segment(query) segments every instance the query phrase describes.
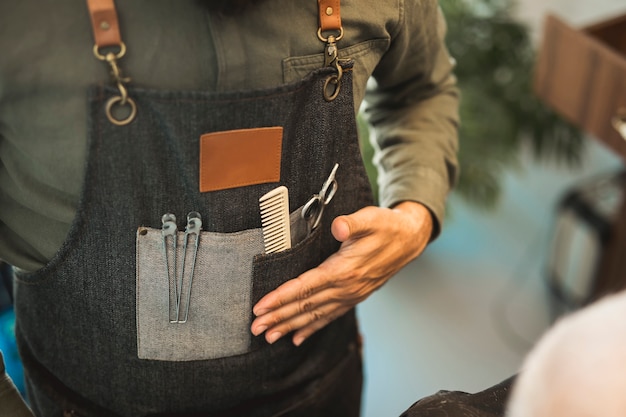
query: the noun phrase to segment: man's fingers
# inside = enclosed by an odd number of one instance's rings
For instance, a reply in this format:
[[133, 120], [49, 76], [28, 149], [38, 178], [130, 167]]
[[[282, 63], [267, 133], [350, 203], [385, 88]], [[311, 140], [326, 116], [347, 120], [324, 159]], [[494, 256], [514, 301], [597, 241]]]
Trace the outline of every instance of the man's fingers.
[[[332, 303], [337, 299], [336, 295], [332, 289], [326, 289], [314, 294], [310, 297], [296, 300], [281, 307], [258, 316], [252, 323], [251, 330], [254, 335], [258, 335], [267, 330], [281, 326], [291, 321], [296, 317], [301, 317], [297, 322], [303, 322], [303, 318], [307, 318], [311, 321], [316, 320], [320, 313], [320, 309], [327, 304]], [[295, 328], [291, 327], [287, 331], [295, 330]]]
[[325, 326], [337, 317], [335, 312], [343, 307], [339, 302], [331, 302], [317, 306], [309, 311], [293, 316], [277, 325], [267, 329], [265, 338], [269, 343], [273, 343], [280, 338], [288, 334], [311, 326], [316, 323], [319, 323], [320, 328]]
[[327, 325], [350, 310], [351, 306], [347, 306], [338, 301], [333, 301], [317, 307], [302, 314], [294, 316], [278, 325], [271, 327], [266, 330], [265, 338], [270, 344], [275, 342], [286, 335], [295, 331], [292, 339], [294, 344], [298, 346], [314, 333]]
[[337, 308], [331, 311], [320, 320], [315, 321], [295, 333], [292, 339], [294, 345], [299, 346], [307, 339], [313, 334], [324, 327], [328, 324], [349, 311], [352, 307], [339, 304]]
[[298, 300], [306, 299], [323, 290], [329, 287], [330, 283], [326, 276], [322, 272], [317, 269], [312, 269], [295, 278], [288, 281], [266, 295], [253, 307], [253, 312], [256, 316], [260, 316], [274, 310]]

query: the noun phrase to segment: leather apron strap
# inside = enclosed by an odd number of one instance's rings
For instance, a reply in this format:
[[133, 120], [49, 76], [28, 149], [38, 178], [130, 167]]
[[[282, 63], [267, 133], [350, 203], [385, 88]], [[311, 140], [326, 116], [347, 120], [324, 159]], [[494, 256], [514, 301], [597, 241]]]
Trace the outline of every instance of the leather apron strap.
[[[111, 123], [120, 126], [127, 125], [135, 119], [137, 107], [134, 100], [128, 96], [126, 85], [131, 79], [127, 77], [123, 77], [121, 69], [118, 65], [118, 61], [126, 54], [126, 46], [121, 39], [119, 24], [115, 5], [113, 0], [87, 0], [87, 5], [89, 10], [95, 44], [93, 48], [93, 52], [97, 59], [101, 60], [109, 65], [113, 83], [117, 85], [120, 94], [113, 97], [107, 102], [105, 111], [108, 119]], [[116, 52], [110, 51], [106, 53], [101, 52], [106, 48], [116, 48]]]
[[324, 66], [334, 67], [337, 73], [328, 77], [323, 89], [323, 95], [326, 101], [333, 101], [338, 95], [341, 87], [342, 71], [342, 67], [339, 62], [337, 42], [343, 38], [344, 32], [341, 22], [340, 9], [340, 0], [318, 0], [319, 27], [317, 33], [319, 39], [326, 44], [324, 55]]
[[113, 0], [87, 0], [87, 4], [89, 9], [95, 42], [98, 49], [110, 46], [121, 46], [122, 42], [119, 27], [118, 18]]
[[318, 0], [320, 27], [321, 32], [330, 31], [341, 31], [342, 29], [340, 13], [340, 0]]

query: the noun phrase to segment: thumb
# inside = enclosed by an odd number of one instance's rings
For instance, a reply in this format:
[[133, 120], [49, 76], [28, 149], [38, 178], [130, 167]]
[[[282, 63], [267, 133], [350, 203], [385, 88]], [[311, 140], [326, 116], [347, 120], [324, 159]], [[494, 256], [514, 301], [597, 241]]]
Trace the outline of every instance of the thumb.
[[331, 227], [331, 232], [336, 240], [343, 243], [349, 239], [351, 235], [351, 219], [347, 216], [339, 216], [333, 220]]
[[333, 221], [331, 227], [331, 232], [336, 240], [343, 243], [348, 240], [356, 237], [360, 235], [369, 233], [370, 230], [368, 226], [370, 224], [369, 219], [370, 214], [367, 208], [358, 211], [350, 215], [344, 215], [336, 217]]

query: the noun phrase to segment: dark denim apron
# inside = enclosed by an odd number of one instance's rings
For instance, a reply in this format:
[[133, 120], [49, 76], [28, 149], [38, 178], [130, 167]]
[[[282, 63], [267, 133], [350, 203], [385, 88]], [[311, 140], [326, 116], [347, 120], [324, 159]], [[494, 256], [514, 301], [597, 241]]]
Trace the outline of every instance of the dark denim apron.
[[[354, 310], [338, 319], [296, 348], [287, 336], [273, 345], [251, 335], [252, 306], [266, 293], [320, 263], [340, 247], [329, 232], [332, 219], [372, 203], [371, 192], [362, 161], [356, 131], [350, 70], [346, 69], [340, 95], [330, 103], [323, 98], [322, 87], [333, 69], [324, 67], [301, 81], [269, 90], [223, 93], [129, 90], [139, 109], [135, 120], [125, 127], [115, 126], [107, 120], [103, 107], [116, 90], [103, 87], [94, 89], [90, 96], [90, 146], [83, 191], [74, 223], [63, 247], [46, 267], [34, 273], [16, 273], [16, 333], [27, 376], [30, 400], [38, 416], [346, 416], [358, 416], [362, 375]], [[205, 133], [272, 126], [283, 126], [280, 182], [199, 193], [199, 137]], [[288, 187], [294, 229], [298, 229], [298, 210], [322, 185], [336, 163], [340, 164], [336, 175], [338, 191], [325, 211], [320, 227], [297, 237], [291, 250], [272, 254], [263, 253], [258, 197], [279, 185]], [[179, 230], [184, 230], [186, 213], [201, 212], [203, 223], [190, 301], [189, 321], [182, 324], [168, 322], [168, 276], [163, 261], [161, 220], [164, 213], [176, 213]]]

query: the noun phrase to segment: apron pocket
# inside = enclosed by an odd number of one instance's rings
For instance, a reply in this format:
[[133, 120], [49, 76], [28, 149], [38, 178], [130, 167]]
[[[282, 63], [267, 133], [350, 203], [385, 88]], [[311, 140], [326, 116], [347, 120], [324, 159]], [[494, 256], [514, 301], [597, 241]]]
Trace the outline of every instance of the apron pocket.
[[[200, 232], [195, 267], [192, 268], [195, 245], [195, 236], [188, 236], [184, 273], [181, 279], [185, 233], [177, 232], [176, 274], [174, 274], [173, 239], [168, 237], [167, 245], [169, 272], [167, 272], [162, 230], [142, 227], [137, 231], [137, 281], [136, 304], [138, 357], [142, 359], [170, 361], [187, 361], [219, 358], [247, 353], [251, 336], [249, 325], [252, 264], [251, 259], [263, 250], [262, 229], [254, 229], [233, 233]], [[185, 318], [188, 305], [188, 317], [185, 323], [170, 322], [176, 319], [177, 287], [181, 281], [179, 315], [181, 321]]]
[[[214, 359], [244, 354], [251, 350], [253, 336], [250, 330], [252, 307], [263, 295], [305, 270], [293, 275], [305, 261], [307, 266], [319, 251], [319, 233], [309, 233], [307, 222], [301, 219], [301, 207], [290, 215], [293, 248], [282, 252], [265, 255], [262, 228], [232, 233], [220, 233], [201, 231], [198, 236], [197, 254], [194, 261], [196, 246], [196, 235], [189, 234], [185, 251], [185, 232], [176, 231], [176, 255], [174, 259], [174, 237], [169, 235], [165, 241], [161, 229], [139, 227], [136, 238], [136, 296], [137, 350], [139, 359], [170, 361], [188, 361]], [[316, 241], [317, 249], [309, 249]]]
[[[269, 254], [263, 254], [255, 256], [253, 265], [252, 302], [253, 306], [265, 295], [289, 280], [297, 277], [301, 274], [310, 269], [317, 267], [321, 262], [321, 234], [322, 227], [319, 227], [303, 240], [290, 249], [281, 252]], [[268, 345], [263, 334], [251, 339], [250, 350], [258, 349]], [[252, 315], [250, 323], [255, 318]]]

